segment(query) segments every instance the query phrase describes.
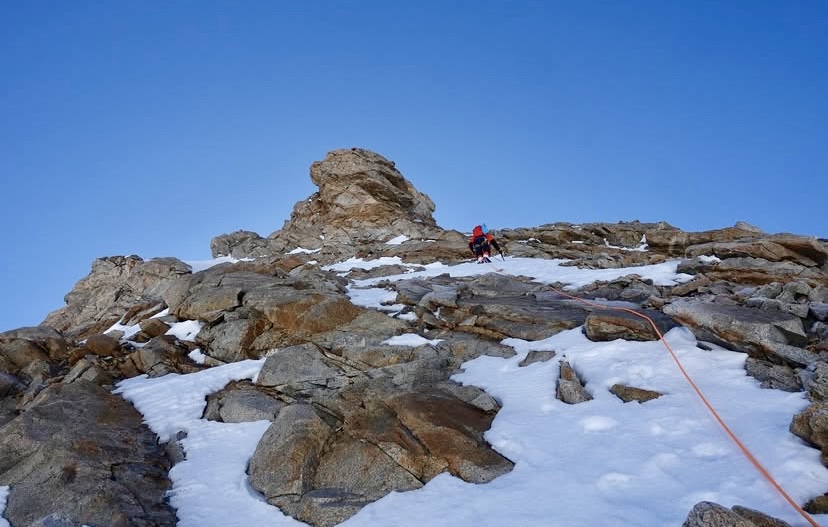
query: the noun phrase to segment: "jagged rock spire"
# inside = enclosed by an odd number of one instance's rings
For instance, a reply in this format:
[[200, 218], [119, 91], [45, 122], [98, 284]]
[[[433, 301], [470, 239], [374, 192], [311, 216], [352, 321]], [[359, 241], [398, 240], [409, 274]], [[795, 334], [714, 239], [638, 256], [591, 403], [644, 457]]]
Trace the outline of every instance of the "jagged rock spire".
[[438, 238], [442, 233], [432, 215], [435, 209], [433, 201], [425, 194], [416, 189], [400, 172], [393, 162], [374, 152], [359, 148], [332, 150], [323, 160], [314, 162], [310, 168], [310, 178], [320, 189], [307, 199], [297, 202], [283, 228], [262, 239], [253, 233], [243, 231], [215, 238], [211, 244], [214, 256], [230, 254], [237, 257], [272, 255], [297, 248], [316, 249], [325, 248], [340, 255], [354, 254], [358, 247], [385, 242], [400, 235], [416, 238]]

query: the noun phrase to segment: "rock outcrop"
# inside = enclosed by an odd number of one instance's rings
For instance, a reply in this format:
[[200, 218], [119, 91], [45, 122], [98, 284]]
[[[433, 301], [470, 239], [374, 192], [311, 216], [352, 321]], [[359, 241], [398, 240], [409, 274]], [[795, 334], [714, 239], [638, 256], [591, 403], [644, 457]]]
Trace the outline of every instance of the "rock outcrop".
[[[505, 338], [540, 340], [579, 326], [592, 341], [658, 339], [650, 323], [631, 314], [580, 303], [528, 278], [495, 273], [472, 277], [440, 276], [399, 279], [416, 264], [460, 262], [468, 253], [464, 234], [440, 228], [433, 219], [434, 203], [405, 179], [390, 160], [364, 149], [335, 150], [309, 169], [318, 192], [297, 203], [283, 227], [266, 237], [245, 230], [219, 236], [211, 241], [212, 254], [242, 259], [196, 272], [175, 257], [144, 260], [134, 255], [99, 258], [66, 297], [66, 306], [48, 315], [42, 326], [0, 333], [0, 485], [13, 485], [5, 513], [14, 525], [46, 524], [175, 525], [175, 515], [163, 501], [169, 463], [183, 459], [172, 440], [163, 451], [131, 406], [110, 393], [117, 380], [144, 374], [151, 377], [190, 372], [246, 359], [266, 359], [256, 381], [236, 381], [208, 396], [204, 419], [227, 423], [267, 420], [272, 423], [256, 449], [248, 471], [252, 487], [289, 515], [315, 526], [336, 525], [387, 493], [417, 489], [444, 471], [469, 482], [486, 483], [512, 470], [512, 462], [493, 449], [483, 437], [501, 407], [491, 394], [450, 380], [464, 362], [483, 355], [510, 357], [515, 349], [500, 343]], [[703, 347], [720, 346], [749, 356], [744, 368], [767, 388], [806, 392], [814, 404], [792, 419], [791, 432], [827, 454], [828, 338], [828, 248], [825, 240], [791, 235], [772, 235], [746, 224], [694, 234], [666, 224], [633, 222], [547, 225], [496, 232], [508, 255], [567, 260], [566, 265], [595, 269], [616, 269], [675, 261], [688, 280], [673, 286], [657, 285], [635, 273], [588, 285], [567, 293], [648, 314], [662, 334], [680, 324], [694, 332]], [[754, 511], [702, 503], [692, 510], [685, 525], [783, 525]], [[556, 397], [575, 405], [599, 397], [565, 358], [560, 358]], [[394, 255], [405, 261], [368, 270], [324, 267], [354, 257], [375, 258]], [[353, 300], [368, 279], [388, 295], [381, 310], [356, 306]], [[662, 393], [617, 383], [608, 389], [623, 401], [647, 404]], [[520, 363], [527, 368], [556, 356], [555, 351], [534, 351]], [[193, 325], [192, 335], [185, 338], [170, 329], [181, 322]], [[414, 345], [394, 343], [393, 337], [429, 335]]]
[[96, 260], [89, 275], [78, 282], [65, 298], [66, 306], [49, 314], [43, 324], [54, 328], [68, 336], [79, 340], [104, 331], [120, 320], [130, 311], [152, 310], [163, 303], [162, 297], [177, 279], [190, 273], [190, 267], [176, 258], [158, 258], [146, 261], [137, 256], [114, 256]]
[[230, 255], [238, 258], [263, 256], [296, 250], [321, 251], [317, 258], [321, 261], [346, 258], [358, 254], [378, 256], [384, 243], [400, 237], [428, 243], [456, 244], [462, 237], [446, 237], [445, 231], [437, 226], [433, 216], [435, 205], [429, 197], [416, 189], [397, 169], [394, 163], [378, 154], [364, 149], [354, 148], [329, 152], [324, 160], [312, 163], [309, 176], [319, 190], [307, 199], [297, 202], [290, 217], [281, 230], [274, 232], [264, 239], [253, 233], [243, 231], [214, 238], [211, 244], [213, 256]]
[[387, 380], [362, 384], [341, 392], [335, 397], [315, 397], [312, 404], [298, 403], [281, 410], [262, 439], [251, 461], [249, 470], [252, 485], [272, 503], [291, 515], [312, 525], [328, 527], [342, 522], [363, 507], [393, 491], [414, 490], [445, 470], [469, 482], [484, 483], [511, 470], [513, 464], [490, 448], [481, 436], [495, 415], [460, 399], [448, 391], [436, 389], [402, 388]]

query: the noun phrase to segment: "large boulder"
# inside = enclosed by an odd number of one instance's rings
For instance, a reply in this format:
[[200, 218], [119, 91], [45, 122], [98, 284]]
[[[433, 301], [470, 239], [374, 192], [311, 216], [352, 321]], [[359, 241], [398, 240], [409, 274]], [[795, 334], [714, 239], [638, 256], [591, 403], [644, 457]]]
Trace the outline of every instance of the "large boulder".
[[393, 491], [404, 491], [418, 488], [440, 473], [448, 472], [468, 482], [484, 483], [510, 471], [514, 465], [490, 448], [482, 434], [490, 427], [494, 414], [457, 397], [451, 390], [431, 389], [402, 389], [390, 382], [379, 380], [343, 391], [337, 396], [310, 405], [299, 403], [283, 408], [261, 440], [251, 460], [249, 470], [252, 486], [262, 492], [268, 501], [292, 516], [318, 527], [328, 527], [342, 522], [368, 504]]
[[74, 524], [148, 527], [175, 526], [176, 515], [165, 502], [164, 495], [170, 486], [167, 476], [169, 462], [155, 440], [155, 436], [142, 423], [142, 417], [129, 403], [94, 384], [79, 380], [70, 384], [55, 384], [44, 390], [24, 412], [0, 428], [0, 486], [11, 486], [4, 517], [13, 525], [29, 525], [51, 514], [60, 514], [72, 519]]

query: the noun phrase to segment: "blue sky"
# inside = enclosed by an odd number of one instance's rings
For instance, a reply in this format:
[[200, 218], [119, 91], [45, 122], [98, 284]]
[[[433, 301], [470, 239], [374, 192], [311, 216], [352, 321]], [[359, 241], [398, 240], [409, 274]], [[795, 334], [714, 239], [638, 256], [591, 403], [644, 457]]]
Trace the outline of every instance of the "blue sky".
[[243, 228], [266, 235], [282, 227], [294, 203], [314, 192], [307, 167], [333, 149], [356, 146], [372, 149], [395, 161], [404, 175], [435, 201], [440, 225], [464, 230], [481, 221], [494, 228], [538, 225], [558, 221], [666, 221], [686, 230], [722, 228], [743, 219], [765, 230], [828, 237], [825, 208], [828, 165], [828, 3], [821, 1], [513, 1], [124, 1], [110, 2], [33, 1], [0, 3], [0, 163], [4, 188], [0, 222], [5, 272], [0, 283], [0, 331], [41, 322], [98, 257], [121, 254], [205, 259], [213, 236]]

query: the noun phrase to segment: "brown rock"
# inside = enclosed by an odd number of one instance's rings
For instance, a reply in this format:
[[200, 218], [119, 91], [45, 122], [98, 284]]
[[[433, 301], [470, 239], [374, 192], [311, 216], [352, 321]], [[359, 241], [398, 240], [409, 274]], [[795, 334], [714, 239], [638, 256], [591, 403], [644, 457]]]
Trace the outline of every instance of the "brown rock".
[[161, 336], [169, 332], [170, 326], [159, 318], [147, 318], [149, 319], [142, 320], [139, 325], [142, 332], [150, 338]]
[[[640, 341], [658, 340], [659, 336], [652, 324], [646, 319], [625, 311], [613, 310], [601, 310], [590, 313], [587, 317], [584, 325], [586, 337], [593, 341], [609, 341], [617, 339]], [[638, 310], [643, 314], [654, 320], [659, 331], [663, 334], [677, 325], [659, 312], [644, 310]]]
[[822, 495], [816, 497], [812, 499], [804, 506], [804, 510], [811, 514], [828, 514], [828, 495]]
[[794, 416], [793, 420], [790, 426], [790, 432], [807, 442], [816, 446], [824, 451], [828, 448], [828, 402], [819, 401], [813, 403], [802, 412]]
[[700, 502], [693, 507], [684, 523], [683, 522], [682, 527], [757, 527], [754, 523], [734, 512], [718, 504], [710, 502]]
[[118, 340], [107, 335], [101, 334], [91, 336], [86, 340], [85, 345], [88, 354], [91, 354], [104, 357], [114, 357], [122, 354], [122, 348]]
[[565, 359], [560, 362], [560, 376], [556, 390], [556, 397], [563, 402], [569, 404], [576, 404], [588, 401], [593, 399], [592, 395], [585, 389], [581, 380], [575, 371]]
[[662, 393], [655, 391], [618, 384], [614, 384], [610, 389], [610, 392], [626, 403], [628, 402], [635, 401], [642, 403], [655, 399], [663, 395]]

